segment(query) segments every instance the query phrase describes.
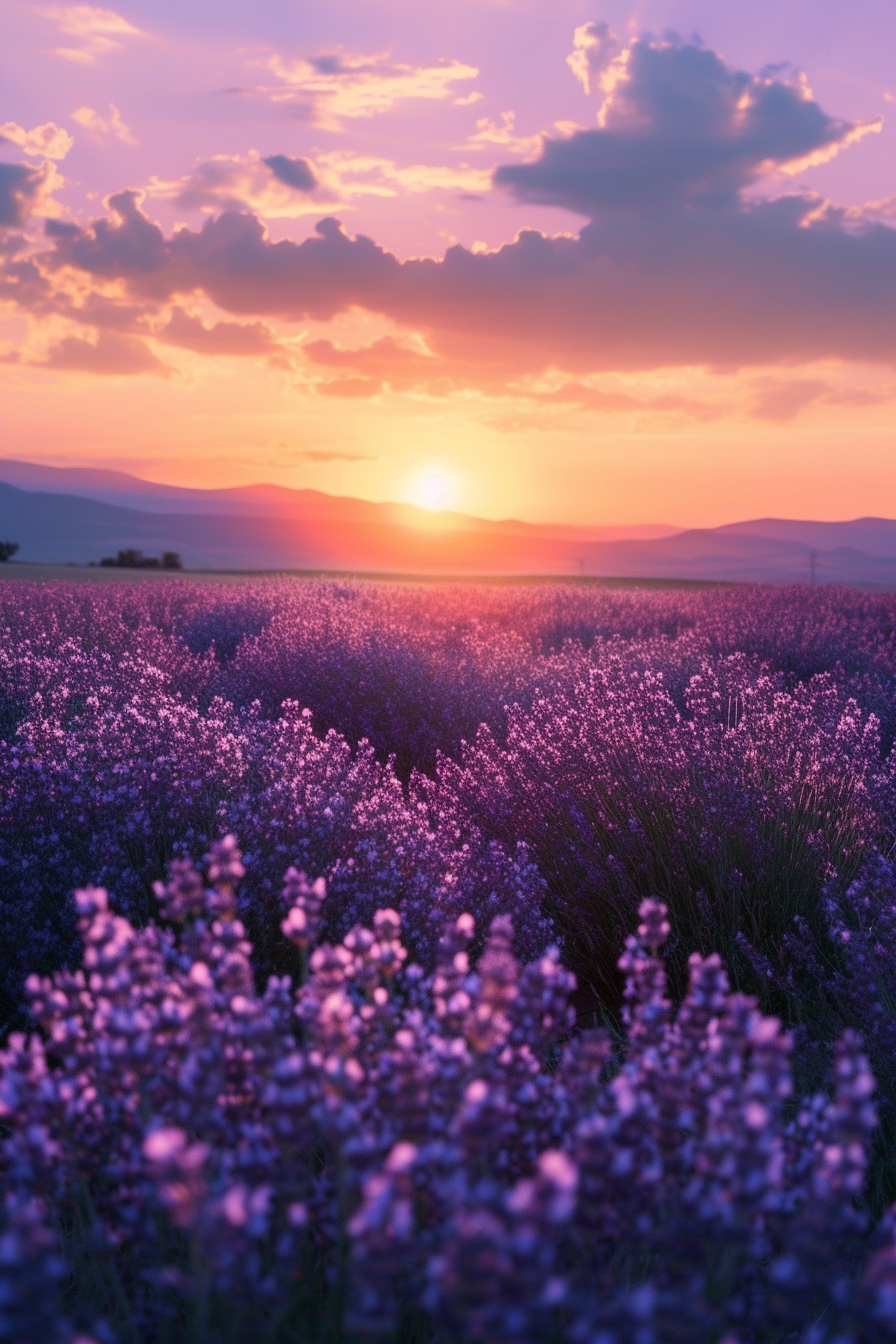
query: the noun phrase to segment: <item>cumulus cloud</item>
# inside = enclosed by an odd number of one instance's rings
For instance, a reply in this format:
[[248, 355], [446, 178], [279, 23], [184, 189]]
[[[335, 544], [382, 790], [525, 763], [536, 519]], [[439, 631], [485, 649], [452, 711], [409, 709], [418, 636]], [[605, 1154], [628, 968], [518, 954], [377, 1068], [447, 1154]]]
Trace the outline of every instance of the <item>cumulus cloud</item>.
[[390, 159], [338, 150], [318, 155], [317, 165], [322, 181], [330, 190], [334, 199], [345, 201], [357, 196], [371, 195], [385, 197], [401, 194], [421, 194], [436, 190], [471, 193], [487, 191], [490, 186], [491, 174], [488, 170], [474, 168], [464, 163], [456, 167], [441, 165], [399, 165]]
[[175, 307], [167, 323], [153, 333], [156, 340], [203, 354], [236, 356], [271, 355], [282, 353], [271, 328], [260, 321], [246, 324], [220, 321], [207, 328], [198, 317], [189, 314], [179, 307]]
[[350, 238], [335, 219], [323, 219], [305, 242], [269, 242], [261, 221], [246, 213], [225, 213], [197, 230], [179, 229], [170, 238], [141, 212], [136, 192], [111, 197], [112, 216], [85, 227], [51, 219], [46, 226], [53, 247], [40, 261], [45, 268], [73, 267], [101, 281], [118, 279], [136, 299], [167, 301], [179, 294], [202, 292], [226, 312], [254, 316], [325, 320], [359, 307], [423, 334], [430, 349], [441, 358], [528, 372], [554, 365], [572, 372], [687, 365], [753, 365], [827, 358], [882, 360], [896, 359], [896, 232], [879, 222], [859, 229], [821, 211], [817, 201], [798, 196], [751, 204], [740, 211], [615, 214], [588, 224], [577, 237], [547, 237], [531, 229], [495, 252], [479, 253], [452, 246], [442, 260], [414, 259], [403, 262], [365, 237]]
[[45, 7], [36, 11], [55, 23], [60, 32], [75, 39], [75, 44], [54, 48], [54, 54], [77, 64], [94, 65], [101, 58], [120, 48], [125, 39], [146, 36], [143, 32], [118, 13], [108, 9], [87, 5]]
[[394, 337], [388, 336], [379, 339], [368, 346], [352, 348], [340, 347], [329, 340], [323, 339], [307, 342], [302, 347], [304, 355], [314, 363], [330, 367], [352, 368], [386, 377], [399, 366], [421, 368], [432, 363], [432, 357], [418, 350], [401, 344]]
[[[448, 187], [470, 168], [426, 170], [346, 153], [321, 154], [313, 168], [281, 155], [210, 159], [181, 183], [155, 184], [155, 190], [214, 215], [199, 228], [177, 228], [170, 237], [142, 211], [140, 193], [122, 192], [109, 199], [109, 215], [86, 226], [50, 219], [47, 251], [6, 282], [8, 294], [46, 305], [45, 287], [78, 271], [76, 286], [119, 287], [119, 301], [158, 308], [202, 294], [226, 313], [254, 319], [322, 320], [361, 309], [384, 317], [420, 339], [416, 347], [402, 339], [348, 352], [318, 342], [304, 348], [308, 361], [342, 374], [326, 385], [330, 395], [365, 396], [383, 388], [497, 387], [554, 369], [573, 380], [597, 372], [690, 366], [742, 368], [827, 360], [896, 361], [896, 237], [885, 200], [868, 210], [835, 208], [807, 192], [765, 199], [744, 191], [769, 164], [783, 168], [837, 150], [867, 128], [830, 118], [800, 81], [770, 70], [756, 77], [729, 69], [719, 57], [693, 43], [633, 41], [598, 73], [606, 90], [598, 128], [546, 142], [538, 161], [500, 168], [497, 180], [519, 195], [585, 210], [593, 216], [577, 236], [547, 236], [530, 228], [496, 251], [450, 247], [442, 258], [400, 260], [367, 237], [350, 237], [334, 217], [322, 218], [306, 241], [271, 241], [255, 211], [304, 214], [324, 196]], [[756, 389], [756, 413], [782, 416], [813, 389]], [[575, 387], [578, 405], [597, 404], [603, 392]], [[343, 71], [342, 57], [317, 73], [335, 79]], [[698, 408], [669, 403], [653, 410], [698, 414]]]
[[57, 208], [51, 193], [63, 185], [63, 181], [51, 163], [47, 162], [38, 167], [16, 163], [12, 164], [0, 163], [0, 228], [22, 227], [33, 214], [48, 215], [55, 213]]
[[400, 165], [389, 159], [340, 150], [319, 155], [313, 166], [308, 160], [277, 154], [261, 157], [255, 150], [244, 156], [221, 155], [200, 163], [184, 178], [168, 182], [153, 178], [148, 187], [149, 194], [174, 200], [180, 207], [209, 213], [247, 208], [269, 218], [295, 218], [320, 211], [322, 206], [335, 207], [348, 205], [354, 198], [369, 196], [392, 197], [402, 193], [418, 194], [439, 190], [453, 192], [481, 192], [489, 189], [491, 172], [464, 164], [458, 166]]
[[109, 116], [103, 117], [94, 109], [85, 106], [77, 109], [70, 115], [78, 123], [94, 138], [103, 138], [110, 135], [131, 146], [137, 146], [139, 143], [125, 123], [119, 110], [115, 104], [109, 103]]
[[264, 157], [263, 161], [278, 180], [294, 190], [307, 192], [312, 190], [318, 183], [307, 159], [293, 158], [279, 153]]
[[0, 140], [15, 144], [26, 156], [44, 158], [58, 161], [64, 159], [74, 144], [74, 138], [64, 129], [52, 122], [44, 123], [28, 131], [14, 122], [9, 121], [0, 126]]
[[454, 60], [419, 67], [391, 62], [387, 55], [361, 55], [335, 51], [305, 59], [291, 60], [276, 54], [269, 60], [269, 68], [282, 83], [266, 91], [274, 101], [291, 105], [296, 113], [327, 129], [339, 130], [344, 120], [369, 117], [389, 111], [400, 103], [413, 100], [470, 102], [470, 96], [460, 99], [455, 86], [478, 77], [478, 69]]
[[264, 157], [251, 150], [246, 156], [219, 155], [199, 163], [188, 175], [173, 181], [151, 180], [148, 189], [151, 195], [171, 199], [184, 209], [214, 213], [229, 209], [250, 208], [269, 218], [296, 218], [309, 213], [320, 213], [320, 202], [309, 195], [317, 185], [317, 178], [307, 160], [290, 158], [281, 154]]
[[468, 138], [467, 144], [469, 148], [477, 150], [491, 149], [497, 146], [508, 152], [532, 155], [539, 152], [542, 144], [542, 135], [522, 136], [517, 134], [515, 125], [516, 117], [512, 109], [501, 113], [500, 123], [488, 118], [477, 119], [475, 132]]
[[[755, 76], [730, 68], [717, 54], [693, 44], [637, 38], [608, 64], [600, 77], [607, 92], [595, 128], [577, 131], [564, 139], [546, 138], [535, 162], [499, 166], [493, 180], [520, 200], [560, 206], [590, 216], [605, 210], [634, 211], [697, 203], [724, 207], [744, 188], [772, 170], [793, 173], [826, 160], [868, 132], [880, 129], [881, 122], [853, 123], [830, 117], [813, 98], [804, 81], [779, 79], [770, 73]], [[584, 60], [591, 48], [579, 48]]]
[[606, 22], [589, 22], [575, 28], [573, 51], [567, 58], [567, 63], [576, 79], [581, 83], [587, 94], [598, 88], [606, 88], [605, 73], [611, 65], [622, 54], [622, 44]]
[[168, 377], [170, 371], [139, 338], [102, 330], [95, 342], [72, 336], [66, 337], [52, 345], [39, 365], [46, 368], [118, 376], [149, 373]]
[[456, 360], [452, 365], [428, 353], [401, 343], [388, 335], [365, 347], [353, 348], [340, 347], [325, 339], [305, 343], [301, 350], [311, 364], [332, 369], [350, 370], [355, 376], [330, 380], [318, 385], [318, 390], [328, 395], [357, 397], [374, 395], [385, 387], [398, 391], [416, 389], [438, 394], [450, 392], [458, 384], [469, 382], [472, 371]]
[[867, 202], [860, 207], [848, 207], [844, 212], [845, 218], [875, 218], [883, 220], [896, 220], [896, 194], [887, 197]]

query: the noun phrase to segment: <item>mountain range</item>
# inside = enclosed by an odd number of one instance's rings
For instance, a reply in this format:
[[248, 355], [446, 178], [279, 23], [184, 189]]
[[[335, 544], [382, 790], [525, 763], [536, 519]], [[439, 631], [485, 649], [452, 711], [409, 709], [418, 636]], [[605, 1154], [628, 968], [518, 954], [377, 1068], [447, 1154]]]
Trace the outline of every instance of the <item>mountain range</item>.
[[272, 485], [203, 490], [152, 483], [123, 472], [0, 460], [0, 538], [19, 542], [18, 561], [88, 564], [125, 548], [139, 548], [148, 554], [179, 551], [187, 568], [238, 570], [318, 570], [419, 574], [541, 574], [756, 582], [819, 581], [896, 589], [896, 519], [866, 518], [840, 522], [762, 518], [708, 529], [681, 529], [662, 524], [594, 528], [488, 519], [394, 503], [379, 503]]

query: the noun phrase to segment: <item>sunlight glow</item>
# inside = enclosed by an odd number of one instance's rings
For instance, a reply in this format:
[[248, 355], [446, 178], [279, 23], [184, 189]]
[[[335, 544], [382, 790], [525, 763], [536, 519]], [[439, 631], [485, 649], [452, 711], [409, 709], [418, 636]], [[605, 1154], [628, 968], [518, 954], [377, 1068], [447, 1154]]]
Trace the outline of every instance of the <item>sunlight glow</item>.
[[431, 509], [443, 509], [447, 507], [453, 494], [451, 483], [444, 472], [433, 467], [419, 477], [412, 488], [412, 501], [419, 506]]

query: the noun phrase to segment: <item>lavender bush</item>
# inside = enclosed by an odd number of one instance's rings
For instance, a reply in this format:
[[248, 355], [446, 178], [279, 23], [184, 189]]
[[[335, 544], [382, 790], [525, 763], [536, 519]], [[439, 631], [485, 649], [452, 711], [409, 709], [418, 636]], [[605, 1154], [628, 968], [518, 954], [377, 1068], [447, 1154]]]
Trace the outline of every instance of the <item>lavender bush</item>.
[[536, 693], [531, 709], [510, 708], [503, 744], [485, 724], [458, 761], [442, 760], [438, 781], [422, 785], [436, 812], [479, 827], [504, 843], [526, 841], [548, 884], [551, 911], [566, 936], [566, 956], [602, 1000], [613, 995], [615, 954], [643, 896], [660, 893], [674, 912], [680, 977], [689, 951], [719, 949], [747, 973], [746, 946], [778, 962], [795, 917], [818, 929], [823, 921], [819, 892], [834, 874], [855, 875], [870, 845], [892, 846], [896, 819], [893, 759], [882, 757], [879, 725], [825, 673], [786, 692], [781, 679], [740, 654], [703, 662], [683, 688], [681, 708], [667, 687], [661, 668], [645, 667], [630, 652], [605, 654], [597, 661], [572, 652], [553, 670], [550, 684]]
[[[0, 1229], [0, 1340], [190, 1341], [507, 1339], [597, 1344], [871, 1341], [896, 1333], [896, 1253], [887, 1206], [896, 1195], [896, 756], [896, 597], [831, 589], [617, 590], [588, 585], [402, 585], [274, 580], [216, 585], [175, 580], [135, 586], [0, 585], [0, 882], [3, 1148]], [[189, 860], [208, 852], [204, 876]]]
[[482, 919], [509, 908], [536, 928], [544, 892], [582, 982], [606, 988], [640, 897], [659, 892], [675, 911], [680, 979], [687, 951], [721, 949], [739, 980], [749, 973], [736, 933], [775, 961], [782, 928], [796, 914], [816, 920], [822, 887], [835, 873], [853, 877], [869, 844], [888, 852], [893, 840], [891, 740], [896, 701], [896, 605], [892, 597], [831, 590], [617, 590], [574, 585], [411, 586], [270, 581], [229, 585], [172, 582], [123, 588], [8, 584], [0, 592], [0, 901], [10, 949], [3, 971], [2, 1020], [12, 1020], [27, 971], [53, 969], [72, 955], [76, 940], [68, 891], [89, 881], [105, 883], [118, 907], [140, 922], [151, 910], [151, 889], [172, 856], [200, 852], [222, 831], [237, 830], [248, 854], [243, 913], [262, 957], [275, 936], [267, 877], [294, 861], [342, 886], [334, 936], [360, 917], [374, 887], [397, 909], [410, 899], [434, 913], [429, 945], [448, 894], [490, 903]]
[[[677, 1012], [669, 1001], [660, 950], [669, 931], [664, 905], [647, 900], [620, 963], [625, 979], [625, 1042], [617, 1048], [605, 1032], [570, 1037], [570, 976], [553, 948], [522, 968], [513, 955], [511, 919], [498, 915], [475, 965], [469, 959], [475, 921], [466, 913], [446, 925], [430, 975], [408, 958], [397, 913], [384, 908], [337, 945], [315, 944], [324, 922], [325, 886], [287, 873], [282, 928], [302, 963], [295, 980], [273, 976], [258, 994], [235, 898], [242, 858], [230, 837], [211, 847], [207, 884], [183, 861], [157, 890], [164, 922], [139, 929], [109, 911], [106, 891], [89, 887], [76, 895], [85, 952], [82, 969], [27, 981], [39, 1035], [13, 1035], [1, 1062], [0, 1111], [11, 1132], [3, 1147], [7, 1190], [0, 1293], [0, 1324], [10, 1339], [67, 1339], [81, 1326], [99, 1338], [231, 1340], [346, 1337], [555, 1340], [879, 1339], [896, 1335], [896, 1248], [887, 1222], [872, 1240], [858, 1202], [874, 1120], [873, 1079], [856, 1037], [847, 1033], [836, 1047], [832, 1092], [792, 1102], [788, 1036], [748, 998], [730, 992], [719, 957], [691, 956], [689, 989]], [[63, 1286], [65, 1261], [76, 1271], [54, 1314], [52, 1290]]]

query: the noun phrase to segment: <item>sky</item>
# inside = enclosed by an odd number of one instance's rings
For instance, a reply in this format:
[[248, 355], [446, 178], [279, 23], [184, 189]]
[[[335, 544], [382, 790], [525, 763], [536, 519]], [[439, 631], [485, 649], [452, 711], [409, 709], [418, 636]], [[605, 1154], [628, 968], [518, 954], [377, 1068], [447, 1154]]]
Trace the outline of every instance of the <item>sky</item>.
[[0, 455], [55, 465], [106, 466], [174, 484], [209, 487], [267, 481], [377, 500], [420, 502], [490, 517], [605, 525], [644, 523], [708, 526], [759, 516], [837, 518], [896, 513], [896, 7], [888, 0], [638, 0], [290, 0], [129, 0], [112, 8], [5, 0], [0, 77]]

